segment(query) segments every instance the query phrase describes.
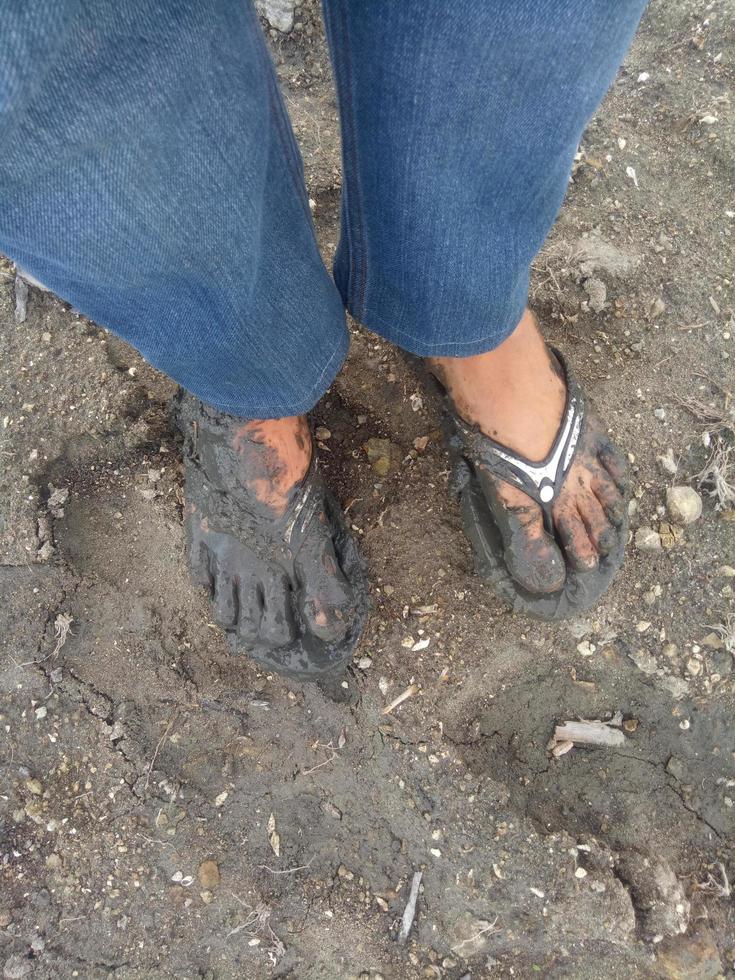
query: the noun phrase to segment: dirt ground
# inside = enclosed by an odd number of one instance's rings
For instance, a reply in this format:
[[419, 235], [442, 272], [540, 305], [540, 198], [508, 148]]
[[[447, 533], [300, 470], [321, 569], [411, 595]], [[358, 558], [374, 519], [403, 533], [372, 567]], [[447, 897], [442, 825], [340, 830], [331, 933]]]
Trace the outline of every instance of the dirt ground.
[[[399, 351], [354, 325], [350, 362], [315, 412], [324, 466], [359, 536], [371, 579], [372, 615], [341, 700], [261, 672], [246, 658], [232, 657], [185, 569], [179, 445], [169, 410], [173, 386], [127, 347], [50, 295], [31, 287], [25, 319], [15, 313], [19, 290], [11, 263], [0, 264], [0, 957], [4, 978], [371, 978], [710, 978], [735, 975], [735, 729], [734, 510], [724, 484], [702, 483], [703, 516], [683, 527], [665, 511], [667, 487], [697, 484], [713, 453], [725, 479], [733, 424], [733, 301], [735, 129], [729, 92], [735, 72], [735, 8], [732, 1], [655, 0], [610, 94], [585, 135], [564, 209], [535, 267], [532, 301], [550, 340], [569, 354], [584, 385], [632, 462], [636, 491], [627, 564], [609, 594], [588, 616], [558, 626], [515, 617], [474, 575], [439, 435], [441, 408]], [[337, 241], [339, 193], [338, 126], [318, 8], [299, 6], [291, 35], [270, 34], [304, 159], [321, 244], [328, 261]], [[609, 717], [623, 715], [624, 746], [546, 751], [556, 723]], [[409, 941], [396, 941], [414, 874], [423, 873]], [[364, 448], [370, 438], [388, 439], [389, 472], [377, 474]], [[383, 708], [409, 687], [413, 694], [389, 714]]]

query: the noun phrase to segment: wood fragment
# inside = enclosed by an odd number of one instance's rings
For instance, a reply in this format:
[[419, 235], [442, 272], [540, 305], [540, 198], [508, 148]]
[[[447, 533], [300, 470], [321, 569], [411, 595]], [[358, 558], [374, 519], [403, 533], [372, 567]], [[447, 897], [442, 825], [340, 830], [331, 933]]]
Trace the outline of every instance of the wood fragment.
[[392, 711], [406, 700], [416, 694], [418, 690], [418, 685], [412, 684], [392, 701], [389, 705], [382, 709], [382, 714], [385, 715], [391, 713]]
[[599, 721], [571, 721], [555, 727], [554, 740], [557, 744], [570, 741], [575, 744], [619, 747], [625, 744], [625, 736], [619, 728], [612, 727], [607, 723]]
[[404, 911], [397, 940], [399, 944], [405, 944], [412, 926], [415, 916], [420, 884], [422, 879], [422, 871], [414, 872], [409, 898]]

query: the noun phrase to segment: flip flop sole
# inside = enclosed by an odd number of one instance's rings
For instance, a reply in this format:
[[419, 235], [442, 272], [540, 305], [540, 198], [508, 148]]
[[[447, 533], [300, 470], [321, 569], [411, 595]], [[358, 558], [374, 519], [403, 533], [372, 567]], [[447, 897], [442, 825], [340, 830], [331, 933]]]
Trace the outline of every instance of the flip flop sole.
[[597, 569], [589, 572], [579, 572], [568, 568], [564, 588], [557, 592], [543, 595], [529, 593], [513, 579], [505, 565], [502, 539], [479, 483], [471, 468], [467, 467], [468, 471], [463, 476], [459, 496], [464, 530], [473, 548], [478, 573], [500, 597], [509, 603], [514, 611], [540, 620], [555, 621], [573, 617], [590, 609], [609, 587], [623, 560], [628, 534], [627, 510], [623, 524], [618, 530], [618, 546], [608, 555], [600, 559]]

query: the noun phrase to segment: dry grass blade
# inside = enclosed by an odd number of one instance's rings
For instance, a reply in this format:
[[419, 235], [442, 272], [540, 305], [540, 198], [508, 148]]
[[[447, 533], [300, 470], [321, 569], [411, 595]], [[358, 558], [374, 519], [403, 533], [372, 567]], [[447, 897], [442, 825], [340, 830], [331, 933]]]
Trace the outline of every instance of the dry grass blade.
[[286, 951], [284, 944], [274, 931], [270, 924], [271, 910], [262, 902], [253, 908], [249, 906], [233, 893], [234, 898], [248, 911], [246, 919], [228, 932], [226, 938], [236, 935], [243, 931], [258, 945], [265, 939], [265, 951], [273, 966], [275, 967]]
[[724, 435], [716, 434], [711, 441], [711, 451], [710, 456], [704, 468], [698, 473], [696, 477], [699, 488], [706, 488], [711, 496], [715, 496], [720, 507], [724, 509], [735, 503], [735, 468], [734, 447]]
[[725, 617], [724, 623], [716, 625], [706, 626], [722, 639], [724, 648], [728, 652], [735, 655], [735, 614], [730, 614]]
[[722, 407], [710, 405], [696, 398], [684, 399], [676, 398], [677, 402], [689, 412], [708, 426], [708, 431], [704, 435], [705, 445], [710, 449], [710, 455], [704, 467], [695, 477], [700, 489], [706, 489], [710, 496], [716, 497], [720, 508], [725, 509], [735, 503], [735, 410], [732, 393], [715, 382], [710, 382], [724, 395], [725, 403]]

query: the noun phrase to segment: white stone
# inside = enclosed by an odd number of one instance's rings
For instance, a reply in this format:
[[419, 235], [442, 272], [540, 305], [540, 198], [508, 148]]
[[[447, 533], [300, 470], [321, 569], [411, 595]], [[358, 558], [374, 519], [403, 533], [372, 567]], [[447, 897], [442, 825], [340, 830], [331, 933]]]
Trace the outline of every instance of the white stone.
[[694, 489], [688, 486], [677, 486], [667, 489], [666, 501], [668, 512], [671, 518], [678, 523], [690, 524], [698, 520], [702, 513], [702, 498]]
[[635, 534], [635, 545], [638, 550], [648, 552], [662, 551], [662, 545], [659, 533], [650, 527], [645, 526], [638, 528]]
[[259, 13], [267, 20], [271, 27], [285, 33], [289, 32], [293, 28], [294, 16], [295, 0], [256, 0], [256, 7]]

